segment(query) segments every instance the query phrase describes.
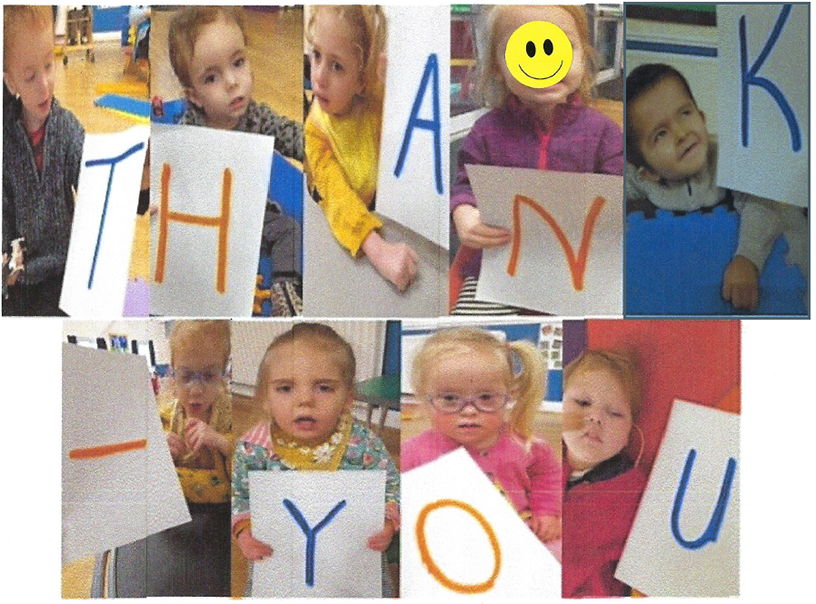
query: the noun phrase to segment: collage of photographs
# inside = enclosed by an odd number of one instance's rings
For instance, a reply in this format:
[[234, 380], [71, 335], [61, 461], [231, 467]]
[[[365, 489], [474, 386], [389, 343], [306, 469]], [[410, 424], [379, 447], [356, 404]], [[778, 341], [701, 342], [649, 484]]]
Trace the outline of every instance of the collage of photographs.
[[[34, 439], [31, 412], [12, 409], [12, 424], [32, 427], [11, 449], [47, 459], [47, 540], [59, 542], [56, 597], [64, 599], [153, 597], [466, 598], [746, 597], [754, 581], [755, 557], [780, 539], [756, 540], [754, 492], [759, 470], [800, 482], [807, 446], [782, 442], [791, 422], [769, 408], [767, 397], [806, 399], [804, 380], [814, 369], [810, 315], [810, 3], [441, 4], [414, 5], [3, 5], [3, 279], [0, 364], [9, 400], [43, 400], [51, 410]], [[756, 459], [757, 432], [769, 461]]]

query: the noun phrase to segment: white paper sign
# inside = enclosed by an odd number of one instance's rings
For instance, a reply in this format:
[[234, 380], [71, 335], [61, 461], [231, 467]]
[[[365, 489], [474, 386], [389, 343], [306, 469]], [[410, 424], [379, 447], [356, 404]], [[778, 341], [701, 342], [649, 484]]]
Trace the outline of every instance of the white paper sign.
[[152, 224], [151, 314], [187, 316], [208, 316], [247, 317], [251, 315], [266, 200], [268, 192], [274, 144], [274, 137], [191, 126], [154, 126], [151, 145], [151, 192], [159, 211]]
[[[717, 6], [717, 25], [719, 36], [719, 151], [717, 183], [721, 186], [804, 207], [808, 206], [809, 160], [809, 6], [805, 4], [725, 4]], [[740, 34], [744, 22], [744, 46]], [[745, 69], [741, 66], [744, 51]]]
[[483, 250], [482, 265], [476, 298], [561, 315], [620, 315], [622, 311], [622, 284], [623, 180], [621, 176], [543, 171], [531, 169], [468, 165], [467, 169], [484, 223], [504, 227], [512, 232], [512, 242], [503, 247]]
[[[253, 536], [272, 547], [273, 557], [254, 563], [252, 597], [382, 597], [382, 555], [366, 547], [367, 539], [383, 530], [385, 514], [385, 471], [303, 472], [281, 472], [255, 471], [249, 473], [250, 505]], [[313, 532], [314, 540], [306, 537]]]
[[401, 595], [405, 597], [440, 598], [469, 598], [479, 602], [486, 599], [515, 597], [558, 598], [561, 593], [561, 567], [465, 451], [461, 448], [430, 463], [402, 475], [402, 528], [401, 533], [402, 559]]
[[60, 304], [62, 310], [74, 317], [122, 317], [144, 160], [150, 129], [144, 125], [116, 134], [89, 135], [85, 137], [77, 197]]
[[63, 363], [62, 519], [63, 523], [62, 555], [64, 564], [80, 558], [118, 547], [191, 520], [163, 432], [151, 387], [146, 359], [142, 356], [86, 348], [71, 344], [63, 344]]
[[383, 238], [392, 243], [405, 243], [415, 251], [419, 259], [416, 278], [406, 291], [400, 292], [380, 275], [366, 258], [353, 258], [337, 243], [319, 206], [307, 197], [304, 206], [304, 312], [305, 316], [344, 317], [382, 317], [385, 309], [390, 317], [436, 317], [447, 313], [448, 283], [448, 252], [399, 224], [383, 217]]
[[385, 6], [388, 27], [386, 83], [376, 205], [378, 212], [404, 225], [445, 249], [449, 247], [448, 206], [449, 161], [448, 144], [450, 120], [449, 112], [450, 64], [450, 8], [446, 5], [433, 6]]
[[675, 401], [662, 443], [615, 577], [649, 596], [680, 597], [723, 597], [739, 595], [739, 427], [739, 415], [687, 402]]

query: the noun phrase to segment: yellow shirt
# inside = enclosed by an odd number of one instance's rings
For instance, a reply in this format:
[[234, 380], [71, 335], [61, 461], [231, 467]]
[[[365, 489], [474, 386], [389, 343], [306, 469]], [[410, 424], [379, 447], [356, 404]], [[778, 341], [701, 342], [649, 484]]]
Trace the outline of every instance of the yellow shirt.
[[336, 117], [324, 113], [317, 103], [313, 103], [304, 128], [306, 152], [305, 169], [309, 184], [309, 191], [317, 190], [320, 203], [332, 231], [338, 242], [354, 256], [358, 255], [361, 244], [371, 231], [381, 227], [383, 223], [368, 210], [374, 198], [377, 180], [382, 105], [359, 103], [348, 116]]

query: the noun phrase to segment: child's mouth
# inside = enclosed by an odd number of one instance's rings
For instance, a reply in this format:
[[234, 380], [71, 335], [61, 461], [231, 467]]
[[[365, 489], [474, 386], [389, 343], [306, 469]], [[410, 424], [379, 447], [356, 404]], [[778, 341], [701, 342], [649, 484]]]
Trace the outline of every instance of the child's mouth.
[[698, 147], [699, 143], [695, 142], [687, 148], [686, 149], [681, 155], [680, 159], [682, 160], [694, 150]]
[[294, 424], [298, 429], [306, 431], [310, 431], [314, 429], [317, 423], [317, 420], [311, 417], [307, 416], [303, 416], [295, 419]]
[[245, 97], [239, 97], [235, 99], [230, 103], [230, 107], [234, 110], [237, 110], [242, 108], [246, 103], [246, 101]]
[[465, 422], [458, 425], [458, 428], [462, 430], [473, 430], [481, 428], [481, 425], [475, 422]]

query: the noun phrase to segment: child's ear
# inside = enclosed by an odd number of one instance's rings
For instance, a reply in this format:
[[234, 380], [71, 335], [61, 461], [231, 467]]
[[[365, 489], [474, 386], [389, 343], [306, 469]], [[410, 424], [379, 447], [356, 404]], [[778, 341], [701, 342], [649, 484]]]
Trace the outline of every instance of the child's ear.
[[6, 87], [8, 89], [12, 96], [17, 96], [16, 89], [13, 84], [12, 78], [8, 73], [4, 71], [3, 74], [3, 80]]
[[184, 87], [184, 94], [187, 101], [200, 108], [202, 107], [200, 100], [194, 88], [190, 87]]
[[657, 174], [648, 168], [644, 166], [640, 166], [637, 170], [638, 175], [645, 180], [649, 182], [658, 183], [661, 181], [661, 177]]

